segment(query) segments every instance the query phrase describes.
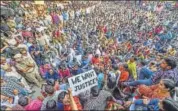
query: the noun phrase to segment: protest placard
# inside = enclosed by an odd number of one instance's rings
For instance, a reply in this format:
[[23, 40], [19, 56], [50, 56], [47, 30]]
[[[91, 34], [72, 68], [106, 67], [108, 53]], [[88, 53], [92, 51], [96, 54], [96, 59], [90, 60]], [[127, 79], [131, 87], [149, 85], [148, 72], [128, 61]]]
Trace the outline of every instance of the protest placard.
[[90, 70], [90, 71], [85, 72], [75, 76], [68, 78], [69, 83], [70, 87], [71, 89], [72, 87], [72, 93], [74, 96], [79, 94], [88, 90], [90, 90], [90, 88], [96, 85], [97, 85], [97, 76], [94, 70]]

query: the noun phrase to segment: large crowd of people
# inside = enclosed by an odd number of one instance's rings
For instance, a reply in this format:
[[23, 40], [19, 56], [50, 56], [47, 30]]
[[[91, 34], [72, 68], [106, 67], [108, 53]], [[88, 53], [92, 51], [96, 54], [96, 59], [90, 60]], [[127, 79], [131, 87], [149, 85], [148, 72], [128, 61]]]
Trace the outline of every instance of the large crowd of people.
[[[0, 48], [1, 54], [0, 61], [1, 69], [1, 110], [33, 110], [31, 111], [42, 110], [135, 110], [156, 111], [160, 110], [167, 111], [178, 111], [178, 70], [177, 66], [178, 62], [178, 2], [174, 1], [144, 1], [140, 0], [138, 1], [72, 1], [64, 3], [59, 1], [45, 1], [43, 5], [36, 4], [31, 1], [1, 1], [1, 22], [0, 26], [1, 36]], [[94, 70], [97, 76], [97, 85], [91, 88], [90, 93], [84, 92], [74, 96], [72, 93], [72, 89], [69, 84], [68, 78], [81, 74], [90, 70]], [[35, 95], [36, 98], [32, 98], [36, 92], [33, 88], [35, 85], [40, 90], [39, 95]]]

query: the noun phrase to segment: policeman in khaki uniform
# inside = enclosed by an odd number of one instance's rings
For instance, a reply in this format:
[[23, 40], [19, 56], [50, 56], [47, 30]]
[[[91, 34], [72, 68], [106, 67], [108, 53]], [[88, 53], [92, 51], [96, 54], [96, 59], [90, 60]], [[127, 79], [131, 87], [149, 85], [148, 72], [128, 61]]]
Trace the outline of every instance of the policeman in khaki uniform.
[[29, 60], [31, 59], [23, 59], [21, 54], [16, 54], [14, 57], [16, 63], [15, 66], [18, 72], [26, 79], [30, 82], [32, 82], [39, 87], [41, 87], [40, 81], [42, 81], [42, 79], [39, 73], [36, 69], [35, 64], [31, 61]]

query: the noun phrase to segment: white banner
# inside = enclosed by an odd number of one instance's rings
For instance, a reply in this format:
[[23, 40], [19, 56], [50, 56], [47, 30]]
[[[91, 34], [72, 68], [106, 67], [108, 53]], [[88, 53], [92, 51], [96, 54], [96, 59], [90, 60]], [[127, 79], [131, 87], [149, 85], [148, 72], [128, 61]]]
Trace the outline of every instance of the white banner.
[[72, 92], [73, 96], [78, 95], [80, 93], [84, 92], [88, 90], [90, 90], [90, 88], [97, 85], [98, 84], [97, 80], [97, 76], [94, 70], [90, 70], [90, 71], [85, 72], [75, 76], [68, 78], [69, 83], [70, 87], [71, 89], [72, 87]]
[[44, 4], [44, 1], [42, 0], [40, 1], [35, 1], [35, 4]]

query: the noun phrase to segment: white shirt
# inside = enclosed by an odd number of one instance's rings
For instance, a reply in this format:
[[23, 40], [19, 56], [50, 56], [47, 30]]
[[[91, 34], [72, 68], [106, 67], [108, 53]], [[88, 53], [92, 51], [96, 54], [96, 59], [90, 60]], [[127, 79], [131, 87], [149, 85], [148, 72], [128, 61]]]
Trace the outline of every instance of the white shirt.
[[80, 14], [80, 10], [77, 10], [76, 13], [77, 16], [81, 15]]
[[12, 107], [16, 105], [11, 103], [10, 103], [7, 101], [3, 101], [2, 99], [1, 104], [2, 107], [3, 105], [5, 106]]
[[45, 27], [39, 27], [41, 28], [36, 28], [37, 31], [40, 32], [44, 30], [44, 29], [48, 29]]
[[88, 57], [89, 61], [92, 59], [93, 55], [91, 54], [89, 54]]
[[61, 9], [65, 9], [64, 8], [63, 4], [59, 3], [57, 3], [57, 7], [60, 7]]
[[82, 62], [82, 55], [78, 55], [74, 57], [78, 60], [76, 61], [80, 63]]
[[19, 79], [21, 78], [21, 75], [18, 73], [17, 72], [15, 68], [13, 67], [11, 67], [12, 71], [8, 72], [6, 70], [6, 76], [11, 76], [15, 77]]
[[50, 36], [49, 36], [45, 34], [43, 36], [46, 41], [46, 44], [49, 45], [50, 44], [49, 41], [51, 40]]
[[75, 56], [75, 52], [71, 47], [70, 49], [71, 53], [74, 57]]
[[31, 27], [30, 27], [25, 30], [30, 31], [31, 31]]
[[172, 49], [172, 46], [170, 44], [167, 49], [168, 50]]
[[15, 97], [14, 95], [14, 104], [18, 104], [18, 103], [19, 98], [17, 94]]
[[86, 13], [89, 14], [91, 9], [89, 6], [86, 10]]
[[44, 22], [41, 20], [40, 19], [38, 23], [44, 26]]
[[27, 50], [28, 50], [28, 49], [27, 45], [26, 45], [22, 43], [18, 45], [17, 48], [23, 48]]
[[173, 27], [176, 27], [178, 24], [178, 22], [174, 23]]
[[10, 46], [14, 46], [17, 42], [14, 38], [10, 39], [6, 39], [6, 41]]
[[50, 21], [52, 24], [52, 19], [50, 15], [47, 15], [46, 18], [46, 20]]
[[73, 19], [75, 16], [75, 14], [73, 10], [71, 10], [70, 13], [71, 18]]
[[101, 51], [98, 49], [96, 49], [96, 55], [97, 53], [100, 57], [101, 55]]
[[63, 16], [61, 15], [59, 15], [59, 18], [62, 23], [63, 21]]
[[44, 46], [46, 43], [46, 41], [44, 37], [43, 36], [39, 38], [36, 38], [37, 42], [41, 45]]

